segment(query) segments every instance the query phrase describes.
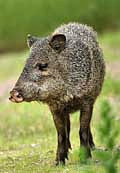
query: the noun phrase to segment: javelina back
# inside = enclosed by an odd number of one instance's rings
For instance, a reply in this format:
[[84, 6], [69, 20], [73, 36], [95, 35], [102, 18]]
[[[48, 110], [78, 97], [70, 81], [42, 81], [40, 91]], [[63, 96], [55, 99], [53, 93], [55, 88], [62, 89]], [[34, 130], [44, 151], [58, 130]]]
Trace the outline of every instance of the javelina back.
[[105, 70], [103, 55], [96, 38], [96, 34], [91, 27], [85, 25], [74, 23], [69, 23], [69, 24], [61, 26], [54, 31], [51, 35], [44, 38], [39, 38], [33, 37], [29, 35], [27, 41], [30, 48], [30, 53], [24, 68], [14, 88], [10, 93], [11, 95], [10, 100], [17, 103], [24, 101], [30, 102], [31, 101], [41, 101], [48, 104], [53, 115], [54, 122], [57, 130], [58, 138], [58, 146], [56, 156], [56, 164], [65, 163], [65, 159], [68, 158], [68, 151], [71, 146], [69, 138], [70, 132], [70, 119], [69, 114], [75, 111], [80, 110], [80, 130], [79, 132], [81, 145], [86, 149], [88, 158], [91, 156], [90, 148], [94, 146], [94, 144], [90, 128], [90, 121], [92, 116], [93, 106], [95, 101], [101, 90], [104, 78]]

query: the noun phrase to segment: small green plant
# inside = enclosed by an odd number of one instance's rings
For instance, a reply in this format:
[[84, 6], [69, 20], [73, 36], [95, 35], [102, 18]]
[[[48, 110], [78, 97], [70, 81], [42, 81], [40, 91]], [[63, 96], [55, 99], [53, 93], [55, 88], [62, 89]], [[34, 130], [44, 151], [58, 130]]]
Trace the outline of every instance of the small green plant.
[[103, 166], [105, 170], [106, 173], [117, 173], [117, 169], [116, 165], [118, 160], [120, 156], [120, 155], [119, 151], [115, 151], [114, 148], [117, 135], [118, 137], [118, 132], [117, 128], [114, 128], [114, 117], [112, 111], [112, 109], [108, 101], [106, 100], [104, 100], [101, 105], [101, 111], [100, 116], [101, 114], [101, 119], [98, 130], [99, 134], [99, 137], [102, 142], [102, 144], [104, 144], [106, 148], [106, 151], [104, 152], [98, 152], [98, 157], [102, 160]]

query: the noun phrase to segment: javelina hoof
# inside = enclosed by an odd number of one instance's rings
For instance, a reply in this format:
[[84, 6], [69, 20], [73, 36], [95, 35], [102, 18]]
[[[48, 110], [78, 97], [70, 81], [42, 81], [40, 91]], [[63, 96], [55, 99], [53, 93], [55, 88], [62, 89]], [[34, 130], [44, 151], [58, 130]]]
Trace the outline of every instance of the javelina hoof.
[[56, 166], [61, 165], [63, 165], [64, 167], [65, 163], [65, 159], [61, 160], [55, 160], [55, 164]]
[[65, 159], [69, 160], [68, 159], [68, 152], [63, 152], [65, 153], [57, 153], [56, 160], [55, 159], [56, 166], [59, 165], [65, 165]]

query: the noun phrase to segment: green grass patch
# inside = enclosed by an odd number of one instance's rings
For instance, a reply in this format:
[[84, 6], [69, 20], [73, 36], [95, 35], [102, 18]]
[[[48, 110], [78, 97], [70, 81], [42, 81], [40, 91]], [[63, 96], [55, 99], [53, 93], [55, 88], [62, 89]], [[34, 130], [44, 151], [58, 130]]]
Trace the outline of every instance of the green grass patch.
[[22, 52], [20, 53], [12, 53], [4, 54], [0, 55], [0, 82], [4, 82], [3, 81], [8, 79], [10, 78], [12, 79], [13, 77], [13, 79], [19, 76], [22, 71], [25, 61], [25, 60], [28, 56], [28, 53]]
[[108, 75], [106, 75], [106, 76], [103, 87], [102, 92], [103, 95], [110, 95], [112, 96], [117, 95], [115, 96], [120, 95], [120, 80], [118, 80], [120, 79], [116, 80], [112, 78]]
[[107, 62], [112, 61], [120, 60], [120, 51], [119, 47], [120, 43], [120, 32], [110, 32], [100, 35], [99, 39], [101, 46], [102, 47], [105, 59]]

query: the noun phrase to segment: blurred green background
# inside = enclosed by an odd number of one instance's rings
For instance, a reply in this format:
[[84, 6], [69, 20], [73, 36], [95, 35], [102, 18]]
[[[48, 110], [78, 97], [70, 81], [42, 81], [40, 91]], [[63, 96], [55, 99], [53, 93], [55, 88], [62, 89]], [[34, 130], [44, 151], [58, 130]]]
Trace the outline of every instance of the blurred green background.
[[53, 30], [57, 26], [63, 23], [66, 23], [70, 21], [76, 21], [81, 23], [85, 23], [94, 27], [97, 31], [101, 32], [111, 30], [115, 30], [120, 28], [120, 1], [118, 0], [61, 0], [4, 0], [0, 0], [0, 52], [12, 50], [17, 50], [24, 49], [26, 45], [26, 35], [29, 33], [36, 35], [43, 36], [47, 34]]
[[[120, 172], [120, 159], [113, 159], [116, 157], [116, 153], [120, 154], [120, 132], [119, 128], [120, 124], [120, 0], [0, 0], [0, 173], [80, 173], [110, 173], [109, 169], [115, 166], [118, 171], [112, 173], [118, 173]], [[69, 160], [64, 168], [61, 166], [57, 167], [53, 166], [53, 161], [55, 158], [56, 147], [57, 143], [56, 132], [52, 118], [52, 116], [47, 105], [39, 104], [35, 102], [29, 103], [14, 104], [9, 101], [9, 92], [13, 87], [23, 68], [29, 51], [26, 44], [26, 37], [28, 33], [33, 35], [42, 37], [52, 32], [55, 28], [64, 23], [68, 23], [69, 22], [77, 22], [87, 24], [93, 27], [98, 33], [98, 40], [103, 51], [106, 64], [106, 73], [105, 80], [101, 94], [98, 98], [95, 105], [91, 125], [93, 135], [96, 146], [96, 149], [92, 153], [93, 159], [89, 160], [84, 163], [80, 163], [79, 150], [79, 112], [74, 113], [71, 117], [71, 137], [72, 150], [69, 155]], [[108, 121], [108, 128], [105, 129], [107, 123], [103, 117], [102, 118], [100, 112], [106, 108], [106, 104], [102, 104], [102, 109], [100, 105], [105, 98], [110, 106], [110, 112], [107, 116], [111, 118], [111, 121]], [[108, 141], [108, 140], [114, 144], [113, 148], [109, 151], [104, 150]], [[103, 133], [99, 129], [101, 128], [100, 124], [103, 124], [103, 130], [109, 131], [106, 136], [100, 137], [99, 132]], [[106, 164], [109, 168], [107, 172], [105, 168]], [[117, 132], [115, 139], [113, 136]], [[102, 154], [102, 158], [98, 157]]]

